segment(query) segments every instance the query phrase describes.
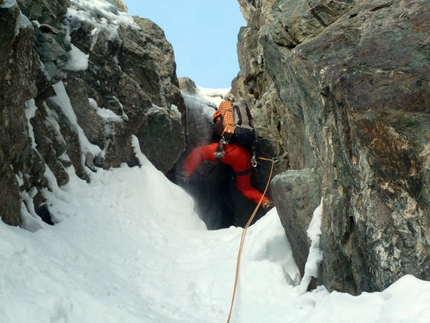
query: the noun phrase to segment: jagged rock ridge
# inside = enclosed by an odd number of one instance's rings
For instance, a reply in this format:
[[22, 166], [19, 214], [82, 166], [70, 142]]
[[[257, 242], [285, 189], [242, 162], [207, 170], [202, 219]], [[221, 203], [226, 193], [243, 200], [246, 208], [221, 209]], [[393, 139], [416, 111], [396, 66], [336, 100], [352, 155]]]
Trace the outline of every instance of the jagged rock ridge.
[[[131, 135], [136, 135], [146, 156], [163, 172], [170, 170], [185, 148], [185, 105], [179, 89], [172, 46], [168, 43], [162, 30], [150, 20], [131, 16], [125, 13], [126, 7], [120, 0], [105, 2], [55, 0], [57, 1], [4, 1], [0, 2], [1, 37], [1, 74], [0, 81], [2, 88], [0, 100], [1, 118], [0, 156], [1, 160], [0, 179], [0, 216], [5, 223], [25, 226], [27, 221], [40, 216], [50, 224], [49, 206], [45, 205], [43, 195], [49, 185], [65, 185], [69, 179], [68, 172], [75, 171], [81, 178], [89, 180], [88, 172], [96, 171], [98, 167], [108, 168], [127, 163], [131, 166], [138, 164], [131, 150]], [[29, 216], [20, 217], [20, 212]]]

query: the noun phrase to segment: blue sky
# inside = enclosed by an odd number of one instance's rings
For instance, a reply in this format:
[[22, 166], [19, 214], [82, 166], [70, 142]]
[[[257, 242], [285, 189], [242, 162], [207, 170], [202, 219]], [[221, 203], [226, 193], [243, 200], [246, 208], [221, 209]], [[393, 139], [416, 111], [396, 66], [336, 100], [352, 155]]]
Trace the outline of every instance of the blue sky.
[[197, 85], [207, 88], [226, 88], [231, 86], [231, 82], [237, 75], [239, 71], [237, 52], [237, 37], [241, 27], [247, 25], [240, 11], [237, 0], [157, 0], [153, 1], [145, 0], [123, 0], [129, 10], [129, 14], [150, 19], [163, 29], [167, 39], [172, 45], [174, 50], [178, 77], [190, 77]]

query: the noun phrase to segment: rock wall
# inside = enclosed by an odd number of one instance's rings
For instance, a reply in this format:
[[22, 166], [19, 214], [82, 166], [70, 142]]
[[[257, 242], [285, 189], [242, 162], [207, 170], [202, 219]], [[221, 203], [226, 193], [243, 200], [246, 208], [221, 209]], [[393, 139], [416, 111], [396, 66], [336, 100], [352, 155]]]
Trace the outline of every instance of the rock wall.
[[275, 152], [288, 152], [284, 171], [272, 180], [272, 193], [299, 266], [303, 270], [310, 242], [306, 234], [313, 210], [323, 201], [323, 219], [321, 243], [324, 255], [319, 272], [318, 283], [323, 284], [330, 290], [346, 291], [352, 294], [383, 289], [405, 274], [412, 274], [424, 280], [430, 280], [430, 234], [429, 230], [430, 144], [430, 2], [415, 0], [347, 1], [339, 2], [323, 0], [308, 1], [296, 0], [238, 0], [248, 25], [240, 31], [238, 48], [240, 69], [234, 90], [237, 95], [247, 98], [261, 112], [260, 127], [265, 129]]
[[0, 97], [0, 184], [1, 191], [0, 196], [0, 216], [4, 222], [15, 225], [19, 223], [19, 216], [21, 206], [19, 185], [12, 165], [19, 162], [23, 151], [30, 155], [28, 139], [25, 135], [27, 124], [25, 113], [25, 102], [32, 98], [35, 87], [32, 81], [32, 61], [27, 58], [32, 57], [33, 29], [28, 19], [22, 16], [17, 6], [7, 6], [3, 0], [0, 4], [0, 24], [2, 28], [0, 35], [0, 41], [2, 45], [0, 49], [0, 82], [1, 86]]
[[32, 1], [26, 0], [10, 1], [0, 0], [0, 38], [2, 45], [0, 49], [0, 133], [0, 218], [8, 224], [26, 226], [25, 217], [41, 218], [52, 225], [48, 206], [44, 204], [44, 194], [49, 186], [67, 184], [71, 170], [85, 180], [89, 180], [89, 174], [99, 167], [105, 168], [116, 167], [123, 163], [133, 166], [138, 164], [131, 150], [131, 135], [137, 135], [142, 150], [155, 166], [163, 172], [168, 172], [185, 149], [185, 105], [179, 89], [173, 50], [159, 27], [147, 19], [129, 16], [126, 12], [127, 8], [120, 0], [108, 1], [96, 8], [91, 1], [50, 0]]

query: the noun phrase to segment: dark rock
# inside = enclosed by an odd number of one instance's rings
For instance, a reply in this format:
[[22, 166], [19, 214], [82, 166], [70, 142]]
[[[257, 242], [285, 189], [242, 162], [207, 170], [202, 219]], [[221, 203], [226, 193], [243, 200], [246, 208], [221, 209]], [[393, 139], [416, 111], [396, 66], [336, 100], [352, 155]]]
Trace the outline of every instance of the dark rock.
[[35, 20], [45, 24], [51, 25], [55, 27], [60, 27], [62, 23], [68, 7], [70, 6], [70, 0], [42, 0], [38, 1], [28, 0], [17, 0], [17, 2], [24, 15], [28, 17], [28, 19], [32, 21]]
[[[98, 167], [108, 168], [127, 163], [131, 166], [138, 164], [131, 147], [131, 136], [136, 134], [147, 157], [163, 172], [170, 170], [185, 148], [185, 106], [176, 76], [173, 50], [160, 28], [148, 20], [126, 16], [127, 8], [121, 0], [111, 0], [109, 5], [103, 10], [79, 3], [69, 12], [70, 2], [65, 0], [41, 1], [19, 0], [17, 5], [0, 8], [0, 40], [2, 44], [0, 51], [0, 82], [2, 89], [0, 96], [0, 105], [4, 111], [0, 113], [0, 182], [2, 189], [0, 196], [0, 215], [4, 222], [13, 225], [20, 224], [21, 194], [33, 198], [34, 207], [26, 200], [25, 206], [37, 211], [46, 223], [50, 223], [49, 211], [41, 191], [49, 185], [44, 173], [49, 168], [60, 187], [69, 181], [68, 167], [72, 166], [79, 177], [90, 181], [90, 173], [97, 171]], [[120, 15], [130, 22], [122, 26], [110, 20], [111, 14]], [[94, 15], [94, 19], [84, 21], [74, 12], [83, 11]], [[75, 54], [80, 56], [81, 64], [74, 63]], [[170, 147], [166, 151], [159, 147]]]
[[46, 204], [42, 204], [38, 209], [36, 212], [39, 215], [43, 222], [44, 222], [50, 225], [54, 225], [54, 222], [52, 221], [48, 206]]
[[[315, 186], [323, 201], [323, 218], [321, 244], [324, 256], [317, 282], [330, 289], [358, 294], [364, 291], [382, 290], [407, 273], [429, 281], [429, 228], [429, 142], [428, 138], [430, 103], [429, 68], [429, 4], [418, 1], [346, 1], [342, 2], [318, 1], [271, 1], [259, 3], [248, 0], [240, 0], [241, 8], [249, 25], [241, 31], [239, 59], [242, 79], [251, 79], [256, 106], [267, 105], [263, 98], [275, 90], [283, 104], [284, 113], [270, 112], [269, 116], [283, 122], [277, 127], [269, 125], [268, 134], [281, 134], [280, 147], [288, 153], [289, 166], [300, 172], [309, 168], [316, 175]], [[303, 260], [308, 248], [304, 222], [297, 223], [296, 214], [284, 200], [298, 206], [307, 204], [309, 188], [306, 184], [302, 190], [287, 189], [291, 181], [288, 172], [272, 182], [275, 199], [278, 203], [278, 210], [294, 252], [303, 271]], [[252, 51], [247, 51], [247, 41], [252, 40]], [[306, 210], [309, 218], [313, 210]]]
[[313, 212], [321, 202], [321, 194], [318, 183], [318, 176], [310, 169], [303, 169], [301, 170], [290, 170], [274, 177], [271, 184], [274, 202], [278, 209], [283, 210], [282, 216], [280, 218], [289, 240], [293, 242], [295, 247], [293, 250], [294, 258], [302, 276], [304, 275], [304, 269], [307, 259], [311, 241], [305, 234], [312, 219]]
[[18, 226], [20, 219], [20, 210], [21, 206], [19, 185], [16, 175], [19, 171], [19, 161], [22, 151], [29, 149], [30, 142], [28, 139], [27, 122], [24, 110], [25, 101], [31, 99], [35, 91], [31, 76], [32, 66], [32, 59], [33, 29], [27, 18], [22, 16], [17, 6], [0, 7], [0, 24], [1, 28], [0, 39], [0, 52], [0, 100], [0, 218], [6, 223]]

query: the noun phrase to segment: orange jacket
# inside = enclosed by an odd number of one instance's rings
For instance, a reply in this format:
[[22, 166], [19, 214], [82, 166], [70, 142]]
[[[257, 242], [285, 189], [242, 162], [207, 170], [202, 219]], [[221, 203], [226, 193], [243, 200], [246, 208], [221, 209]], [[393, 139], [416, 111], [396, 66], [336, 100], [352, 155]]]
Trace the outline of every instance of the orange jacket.
[[[224, 146], [225, 156], [220, 160], [223, 163], [231, 166], [236, 176], [237, 188], [245, 197], [257, 203], [258, 203], [262, 195], [259, 191], [251, 186], [251, 153], [249, 149], [237, 143], [230, 143]], [[209, 145], [197, 147], [193, 151], [184, 162], [182, 166], [183, 169], [187, 170], [190, 177], [195, 170], [201, 163], [204, 160], [212, 162], [218, 161], [214, 155], [218, 147], [218, 143], [214, 143]], [[263, 204], [270, 200], [264, 196], [262, 203]]]

